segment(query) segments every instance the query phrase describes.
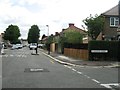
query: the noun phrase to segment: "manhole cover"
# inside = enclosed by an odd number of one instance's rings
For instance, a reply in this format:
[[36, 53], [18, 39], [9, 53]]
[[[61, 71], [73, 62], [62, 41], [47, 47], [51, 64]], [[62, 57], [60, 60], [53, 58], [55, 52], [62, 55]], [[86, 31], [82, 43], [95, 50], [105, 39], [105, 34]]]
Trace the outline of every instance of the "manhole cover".
[[25, 68], [24, 72], [49, 72], [49, 70], [45, 68]]

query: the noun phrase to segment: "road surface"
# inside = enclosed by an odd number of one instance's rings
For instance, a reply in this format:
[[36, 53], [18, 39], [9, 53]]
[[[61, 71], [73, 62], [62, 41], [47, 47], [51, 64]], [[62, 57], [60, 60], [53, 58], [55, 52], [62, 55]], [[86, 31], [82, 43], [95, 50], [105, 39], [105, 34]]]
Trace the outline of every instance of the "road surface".
[[7, 49], [5, 51], [6, 55], [2, 55], [2, 88], [107, 88], [114, 89], [119, 87], [118, 84], [118, 68], [86, 68], [74, 67], [60, 64], [51, 59], [45, 55], [39, 50], [38, 49], [39, 55], [31, 55], [31, 51], [26, 47], [25, 48], [17, 50], [13, 50]]

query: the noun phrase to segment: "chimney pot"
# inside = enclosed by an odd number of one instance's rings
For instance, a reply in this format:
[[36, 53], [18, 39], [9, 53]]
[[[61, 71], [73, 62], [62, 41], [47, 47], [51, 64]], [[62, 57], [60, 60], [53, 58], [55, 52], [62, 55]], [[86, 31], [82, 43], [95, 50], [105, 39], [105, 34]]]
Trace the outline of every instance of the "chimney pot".
[[55, 36], [58, 36], [60, 34], [57, 32], [55, 32]]
[[65, 29], [62, 29], [62, 31], [65, 31]]
[[69, 27], [70, 27], [74, 26], [74, 23], [69, 23]]

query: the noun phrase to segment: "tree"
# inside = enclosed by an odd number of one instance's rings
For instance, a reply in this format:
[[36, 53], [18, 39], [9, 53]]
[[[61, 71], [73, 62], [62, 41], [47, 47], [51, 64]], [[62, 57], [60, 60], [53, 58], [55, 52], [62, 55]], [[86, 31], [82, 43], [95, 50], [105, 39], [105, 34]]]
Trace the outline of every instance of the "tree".
[[6, 30], [5, 32], [4, 30], [4, 36], [2, 37], [6, 40], [9, 40], [11, 42], [9, 43], [16, 44], [18, 42], [18, 38], [21, 36], [19, 28], [17, 25], [9, 25], [7, 29]]
[[48, 54], [50, 54], [50, 44], [54, 42], [53, 39], [53, 35], [47, 37], [46, 47], [48, 51]]
[[28, 36], [27, 40], [28, 38], [28, 43], [38, 43], [40, 32], [40, 30], [37, 25], [32, 25], [30, 29], [29, 28]]
[[67, 43], [74, 44], [78, 44], [82, 43], [83, 39], [83, 35], [81, 34], [79, 33], [81, 32], [72, 31], [71, 29], [71, 31], [63, 33], [64, 34], [60, 37], [59, 41], [61, 48], [61, 52], [64, 53], [64, 44]]
[[103, 31], [104, 24], [104, 20], [103, 16], [94, 15], [96, 16], [94, 18], [91, 14], [90, 17], [88, 17], [84, 20], [83, 21], [86, 26], [87, 26], [88, 30], [88, 35], [94, 40], [96, 40], [97, 37], [101, 31]]
[[78, 43], [76, 44], [81, 43], [82, 43], [83, 39], [82, 41], [83, 37], [83, 35], [78, 32], [74, 31], [68, 31], [70, 32], [65, 32], [64, 35], [64, 39], [66, 43], [70, 43], [74, 44]]
[[53, 39], [53, 35], [52, 35], [48, 37], [47, 40], [46, 44], [50, 44], [54, 42]]
[[74, 31], [70, 30], [71, 31], [65, 32], [63, 34], [60, 38], [59, 42], [62, 43], [67, 43], [78, 44], [83, 42], [83, 35], [79, 32]]

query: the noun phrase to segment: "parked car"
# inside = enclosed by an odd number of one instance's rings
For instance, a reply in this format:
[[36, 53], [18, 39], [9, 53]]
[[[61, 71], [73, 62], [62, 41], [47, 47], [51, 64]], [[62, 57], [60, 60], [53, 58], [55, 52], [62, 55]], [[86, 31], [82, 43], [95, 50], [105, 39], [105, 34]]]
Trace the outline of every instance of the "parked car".
[[42, 48], [44, 45], [45, 44], [38, 44], [38, 48]]
[[20, 49], [24, 46], [21, 44], [13, 44], [12, 47], [12, 49]]
[[37, 47], [37, 43], [31, 43], [29, 46], [30, 50], [38, 48]]

